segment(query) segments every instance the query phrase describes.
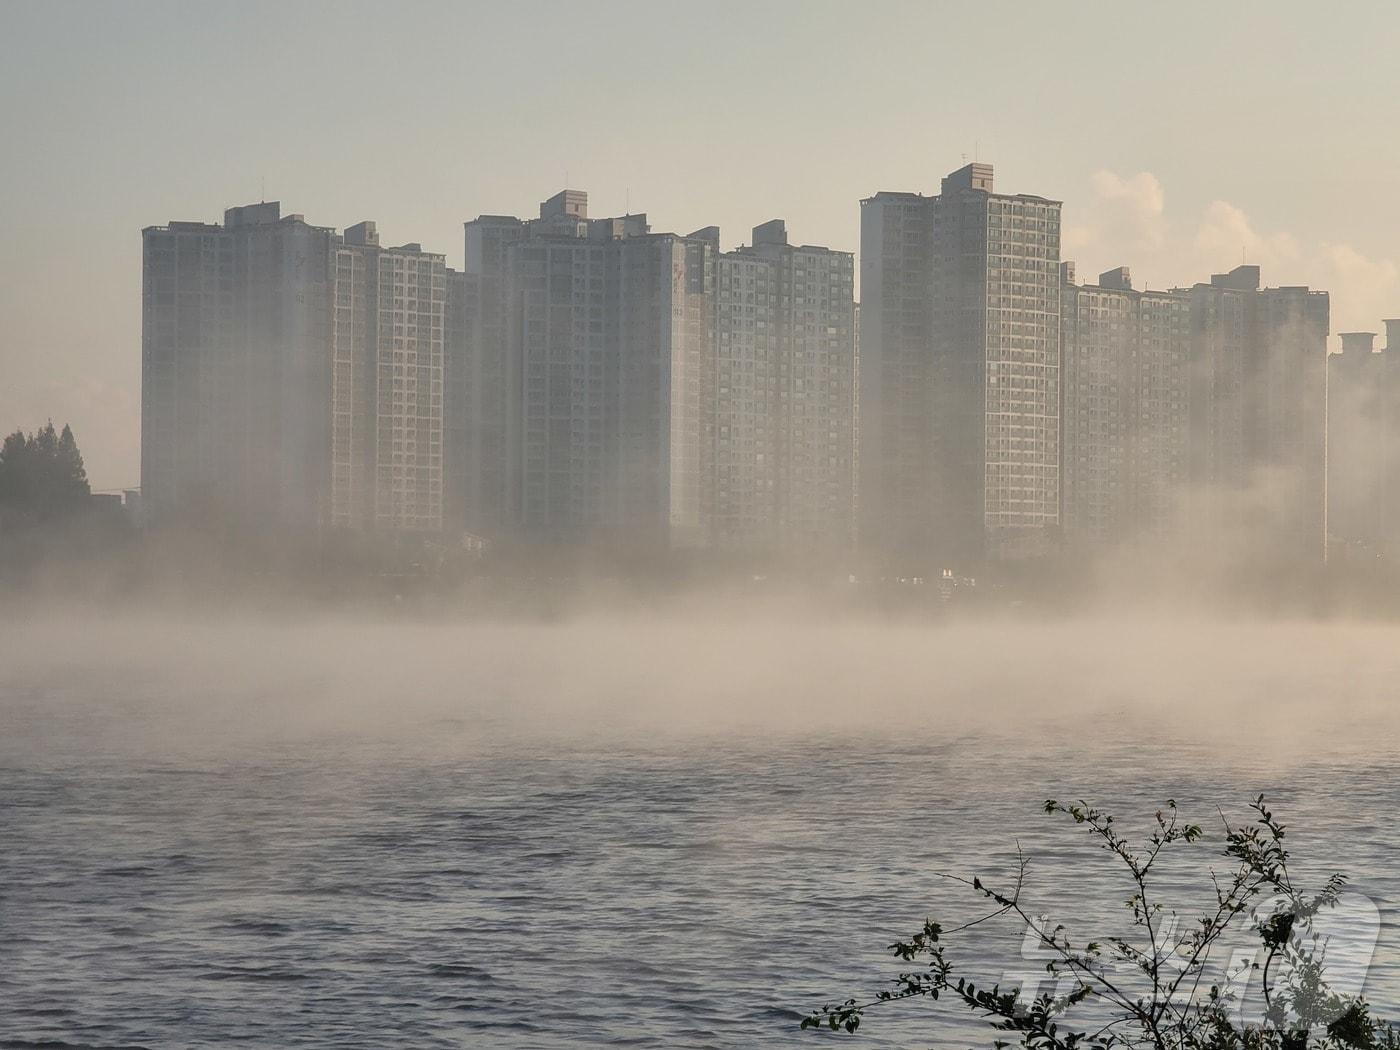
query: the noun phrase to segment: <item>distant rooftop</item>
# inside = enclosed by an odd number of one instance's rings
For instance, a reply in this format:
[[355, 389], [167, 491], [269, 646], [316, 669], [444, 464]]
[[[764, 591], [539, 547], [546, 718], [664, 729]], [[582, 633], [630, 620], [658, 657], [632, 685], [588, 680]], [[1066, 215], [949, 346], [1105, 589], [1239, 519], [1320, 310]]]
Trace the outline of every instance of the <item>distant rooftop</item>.
[[1260, 286], [1260, 267], [1256, 265], [1240, 265], [1225, 274], [1215, 274], [1211, 276], [1210, 284], [1215, 287], [1242, 290], [1258, 290]]
[[971, 163], [951, 173], [942, 180], [941, 192], [945, 194], [957, 190], [969, 190], [992, 193], [994, 185], [994, 175], [993, 164]]
[[[966, 165], [944, 177], [941, 182], [940, 195], [965, 192], [984, 193], [1006, 199], [1021, 200], [1052, 204], [1061, 204], [1059, 200], [1031, 194], [994, 194], [994, 165], [987, 163], [975, 162]], [[905, 191], [880, 191], [870, 197], [862, 199], [862, 204], [881, 199], [914, 202], [933, 199], [930, 195]]]
[[567, 216], [580, 219], [588, 219], [588, 195], [586, 191], [565, 189], [540, 204], [539, 215], [541, 219]]
[[224, 226], [231, 227], [274, 224], [281, 220], [280, 201], [272, 201], [227, 208], [224, 214]]

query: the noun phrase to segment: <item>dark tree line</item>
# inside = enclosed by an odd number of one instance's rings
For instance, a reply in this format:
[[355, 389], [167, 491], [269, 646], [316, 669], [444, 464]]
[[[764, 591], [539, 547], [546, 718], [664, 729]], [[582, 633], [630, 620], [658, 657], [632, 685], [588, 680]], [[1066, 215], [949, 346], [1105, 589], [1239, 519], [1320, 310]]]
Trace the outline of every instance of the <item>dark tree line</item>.
[[51, 422], [28, 436], [20, 429], [5, 437], [0, 449], [0, 524], [15, 527], [46, 524], [71, 516], [85, 509], [90, 504], [90, 489], [81, 455], [70, 427], [66, 424], [59, 433]]

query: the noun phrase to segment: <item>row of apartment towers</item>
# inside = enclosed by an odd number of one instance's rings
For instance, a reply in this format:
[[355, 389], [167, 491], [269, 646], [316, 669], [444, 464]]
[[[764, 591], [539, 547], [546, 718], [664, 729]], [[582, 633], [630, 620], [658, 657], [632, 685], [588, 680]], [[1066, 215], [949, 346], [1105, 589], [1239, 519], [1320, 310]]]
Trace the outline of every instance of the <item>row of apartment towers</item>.
[[489, 539], [830, 556], [858, 548], [913, 571], [1072, 548], [1089, 549], [1174, 528], [1183, 490], [1205, 487], [1245, 490], [1266, 474], [1275, 488], [1268, 528], [1304, 555], [1325, 550], [1327, 294], [1300, 287], [1260, 289], [1258, 267], [1242, 266], [1187, 289], [1135, 291], [1124, 268], [1081, 286], [1060, 254], [1060, 201], [994, 193], [992, 166], [974, 163], [946, 177], [938, 195], [881, 192], [861, 202], [861, 307], [856, 307], [852, 253], [790, 244], [781, 219], [754, 228], [750, 245], [723, 252], [717, 227], [683, 235], [651, 232], [644, 215], [589, 219], [586, 193], [567, 189], [541, 204], [538, 219], [486, 215], [466, 223], [463, 272], [417, 244], [383, 247], [370, 221], [336, 233], [265, 202], [227, 210], [222, 225], [179, 221], [144, 230], [142, 501], [153, 520], [216, 518], [258, 527], [473, 534]]

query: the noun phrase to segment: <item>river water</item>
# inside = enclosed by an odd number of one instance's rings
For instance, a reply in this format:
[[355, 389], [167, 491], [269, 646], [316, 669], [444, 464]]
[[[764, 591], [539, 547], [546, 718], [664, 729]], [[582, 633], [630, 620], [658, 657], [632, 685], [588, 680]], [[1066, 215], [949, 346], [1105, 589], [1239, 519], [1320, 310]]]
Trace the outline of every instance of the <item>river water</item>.
[[[970, 917], [979, 904], [938, 872], [1010, 878], [1018, 848], [1031, 858], [1026, 892], [1060, 921], [1090, 925], [1127, 892], [1105, 856], [1040, 808], [1046, 797], [1095, 799], [1137, 825], [1168, 797], [1209, 828], [1180, 871], [1219, 864], [1217, 805], [1236, 820], [1260, 791], [1286, 821], [1303, 876], [1344, 869], [1384, 925], [1365, 988], [1380, 1013], [1400, 1014], [1393, 730], [1398, 631], [1379, 627], [994, 624], [972, 628], [747, 622], [700, 626], [680, 621], [528, 626], [144, 622], [14, 625], [0, 648], [0, 1046], [734, 1047], [815, 1045], [839, 1038], [797, 1031], [803, 1011], [875, 989], [898, 969], [883, 948], [930, 916]], [[956, 1014], [914, 1003], [871, 1016], [850, 1046], [969, 1045]], [[993, 978], [1027, 970], [1018, 928], [988, 924], [959, 943], [972, 973]], [[1168, 884], [1186, 910], [1203, 902], [1184, 873]]]

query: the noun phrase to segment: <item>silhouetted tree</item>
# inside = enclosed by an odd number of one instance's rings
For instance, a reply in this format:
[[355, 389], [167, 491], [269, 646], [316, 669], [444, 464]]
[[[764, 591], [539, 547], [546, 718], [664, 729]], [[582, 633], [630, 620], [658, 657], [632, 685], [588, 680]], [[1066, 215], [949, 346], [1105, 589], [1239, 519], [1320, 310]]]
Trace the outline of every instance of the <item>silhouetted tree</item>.
[[69, 516], [87, 507], [90, 491], [82, 457], [70, 427], [65, 425], [60, 435], [50, 422], [28, 437], [20, 429], [8, 435], [0, 446], [0, 520], [9, 525], [42, 523]]
[[[931, 920], [909, 939], [890, 946], [895, 957], [914, 966], [865, 1003], [851, 998], [807, 1015], [801, 1027], [856, 1032], [867, 1010], [915, 998], [951, 1001], [990, 1023], [996, 1050], [1017, 1046], [1039, 1050], [1387, 1050], [1400, 1048], [1400, 1032], [1372, 1016], [1365, 999], [1331, 990], [1324, 978], [1323, 951], [1313, 920], [1338, 903], [1346, 878], [1334, 874], [1318, 892], [1305, 892], [1290, 875], [1283, 827], [1259, 796], [1253, 803], [1254, 821], [1239, 828], [1224, 822], [1224, 853], [1234, 864], [1233, 872], [1209, 872], [1207, 904], [1192, 922], [1162, 904], [1155, 873], [1166, 852], [1204, 838], [1204, 828], [1179, 818], [1175, 802], [1167, 801], [1145, 841], [1139, 844], [1122, 835], [1110, 814], [1084, 803], [1045, 802], [1046, 812], [1066, 816], [1122, 865], [1128, 879], [1131, 935], [1106, 934], [1084, 941], [1028, 910], [1022, 895], [1027, 866], [1023, 856], [1011, 887], [998, 891], [977, 878], [941, 876], [965, 885], [991, 907], [986, 914], [951, 929]], [[1048, 962], [1044, 968], [1057, 987], [1054, 994], [1022, 995], [1022, 988], [985, 987], [957, 974], [949, 952], [958, 935], [999, 917], [1021, 922]], [[1208, 966], [1213, 948], [1219, 956], [1226, 935], [1233, 927], [1247, 927], [1260, 945], [1239, 971], [1214, 981]], [[1231, 982], [1257, 973], [1262, 1001], [1257, 1019], [1246, 1019]]]

